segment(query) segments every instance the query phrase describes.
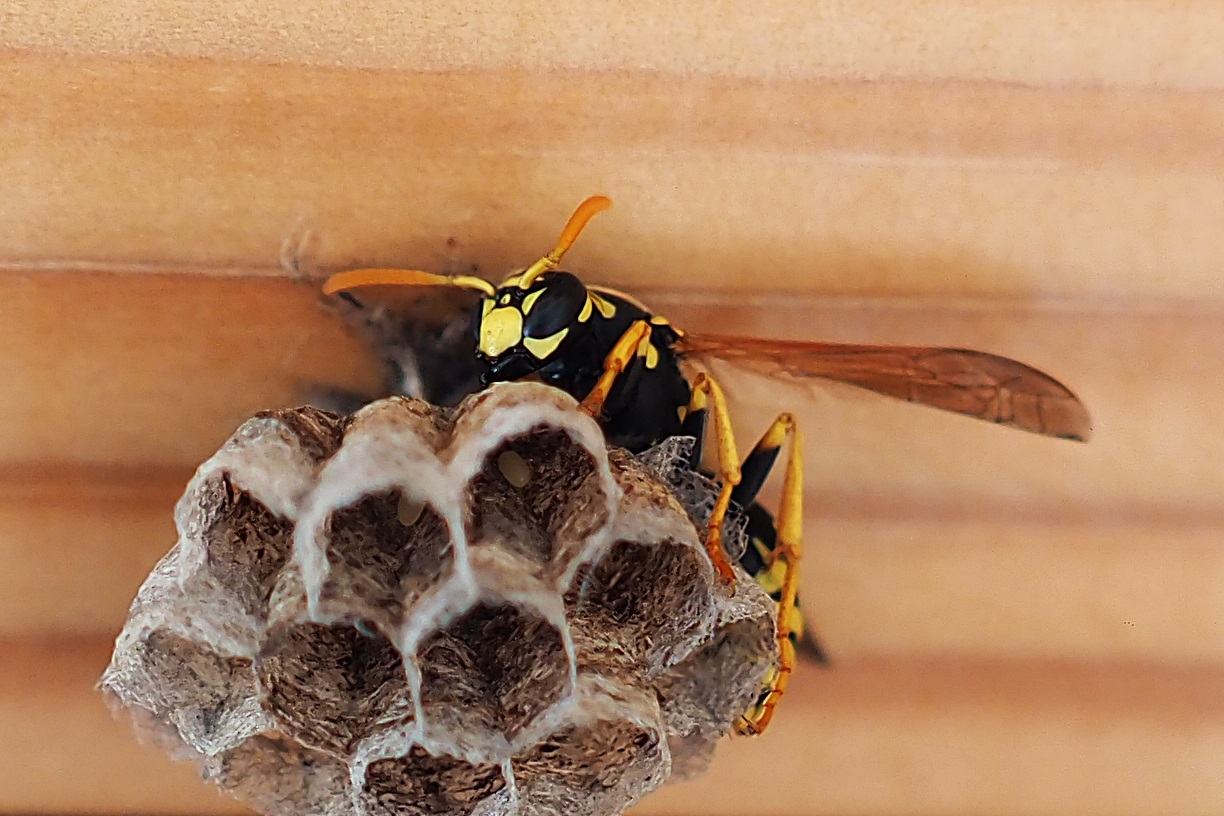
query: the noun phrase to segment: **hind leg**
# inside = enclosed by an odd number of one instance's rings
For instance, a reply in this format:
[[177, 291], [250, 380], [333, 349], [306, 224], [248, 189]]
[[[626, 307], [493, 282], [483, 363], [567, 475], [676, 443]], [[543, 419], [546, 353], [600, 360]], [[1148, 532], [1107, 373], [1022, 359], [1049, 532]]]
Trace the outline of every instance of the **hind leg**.
[[[768, 726], [778, 704], [785, 692], [796, 661], [796, 654], [793, 638], [802, 624], [796, 604], [800, 561], [802, 557], [802, 436], [790, 414], [782, 414], [777, 418], [745, 461], [746, 473], [755, 455], [758, 463], [772, 464], [786, 438], [790, 438], [791, 447], [783, 482], [781, 502], [777, 519], [777, 543], [765, 568], [781, 584], [777, 610], [777, 628], [776, 635], [779, 651], [779, 665], [768, 679], [766, 691], [755, 707], [741, 718], [736, 727], [737, 732], [744, 734], [762, 734]], [[755, 488], [749, 485], [753, 498], [769, 469], [765, 465]]]

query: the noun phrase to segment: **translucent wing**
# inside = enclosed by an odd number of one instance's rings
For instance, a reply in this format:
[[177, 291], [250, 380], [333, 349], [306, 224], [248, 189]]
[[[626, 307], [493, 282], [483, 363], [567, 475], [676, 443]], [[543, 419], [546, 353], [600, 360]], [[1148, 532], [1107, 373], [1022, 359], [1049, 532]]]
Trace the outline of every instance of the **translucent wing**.
[[1085, 407], [1070, 390], [1049, 376], [1018, 361], [978, 351], [943, 348], [875, 346], [780, 341], [738, 337], [686, 334], [674, 346], [681, 356], [720, 359], [773, 376], [797, 379], [817, 378], [846, 383], [906, 401], [919, 403], [1044, 435], [1086, 441], [1091, 433], [1091, 422]]

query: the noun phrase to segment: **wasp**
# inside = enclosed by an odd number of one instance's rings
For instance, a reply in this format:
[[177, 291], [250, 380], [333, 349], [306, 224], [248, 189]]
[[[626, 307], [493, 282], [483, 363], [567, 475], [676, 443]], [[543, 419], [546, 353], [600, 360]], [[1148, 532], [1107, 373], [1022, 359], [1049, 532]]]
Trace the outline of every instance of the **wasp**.
[[[586, 283], [558, 266], [592, 216], [612, 205], [608, 197], [593, 196], [582, 203], [568, 221], [552, 251], [498, 285], [478, 277], [399, 269], [355, 269], [334, 275], [324, 283], [324, 294], [345, 294], [360, 287], [393, 285], [458, 287], [480, 293], [479, 313], [474, 317], [477, 355], [483, 384], [534, 377], [570, 393], [600, 423], [610, 443], [637, 453], [672, 436], [695, 437], [691, 465], [698, 468], [707, 422], [713, 420], [719, 494], [705, 529], [705, 546], [716, 572], [730, 585], [736, 577], [722, 545], [722, 525], [733, 503], [746, 517], [750, 542], [739, 564], [769, 592], [776, 605], [779, 661], [754, 705], [737, 723], [739, 733], [762, 734], [786, 689], [806, 630], [798, 608], [798, 580], [802, 549], [802, 434], [791, 412], [780, 413], [746, 457], [740, 459], [723, 390], [705, 369], [690, 378], [681, 363], [720, 358], [791, 378], [839, 381], [890, 396], [1049, 436], [1086, 441], [1092, 427], [1085, 407], [1069, 389], [1046, 374], [1017, 361], [983, 352], [951, 348], [874, 346], [786, 341], [685, 333], [626, 293]], [[790, 444], [776, 519], [755, 500], [786, 442]]]

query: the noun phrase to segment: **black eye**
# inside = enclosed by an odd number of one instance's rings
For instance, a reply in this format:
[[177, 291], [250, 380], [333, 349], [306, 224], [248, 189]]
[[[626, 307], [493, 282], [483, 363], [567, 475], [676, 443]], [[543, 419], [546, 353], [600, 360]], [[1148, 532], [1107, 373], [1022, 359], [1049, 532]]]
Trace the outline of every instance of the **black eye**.
[[575, 323], [587, 299], [587, 290], [577, 277], [567, 272], [554, 272], [541, 276], [535, 289], [524, 297], [521, 308], [524, 315], [524, 334], [529, 337], [541, 339], [550, 337]]

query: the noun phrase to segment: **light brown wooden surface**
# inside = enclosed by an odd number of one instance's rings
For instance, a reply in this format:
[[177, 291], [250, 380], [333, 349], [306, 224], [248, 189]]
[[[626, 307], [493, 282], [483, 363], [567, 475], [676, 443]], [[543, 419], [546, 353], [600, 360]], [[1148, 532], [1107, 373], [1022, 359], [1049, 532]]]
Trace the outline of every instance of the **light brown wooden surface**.
[[596, 191], [616, 198], [569, 256], [577, 272], [640, 294], [687, 329], [809, 339], [968, 346], [1010, 355], [1044, 368], [1076, 389], [1093, 413], [1096, 435], [1088, 447], [1059, 443], [836, 389], [788, 390], [741, 372], [725, 371], [744, 448], [779, 409], [795, 408], [808, 433], [806, 605], [837, 662], [830, 672], [801, 671], [774, 730], [759, 741], [730, 741], [709, 778], [652, 796], [638, 812], [681, 814], [1218, 814], [1224, 807], [1224, 435], [1216, 407], [1224, 402], [1224, 58], [1224, 14], [1217, 3], [936, 0], [932, 2], [572, 5], [533, 9], [487, 4], [272, 2], [221, 6], [115, 0], [0, 9], [0, 513], [0, 813], [241, 813], [113, 720], [93, 688], [137, 584], [174, 539], [169, 510], [193, 468], [254, 410], [297, 403], [311, 386], [369, 387], [376, 372], [361, 347], [285, 264], [310, 275], [352, 264], [393, 263], [498, 276], [544, 252], [576, 201]]

